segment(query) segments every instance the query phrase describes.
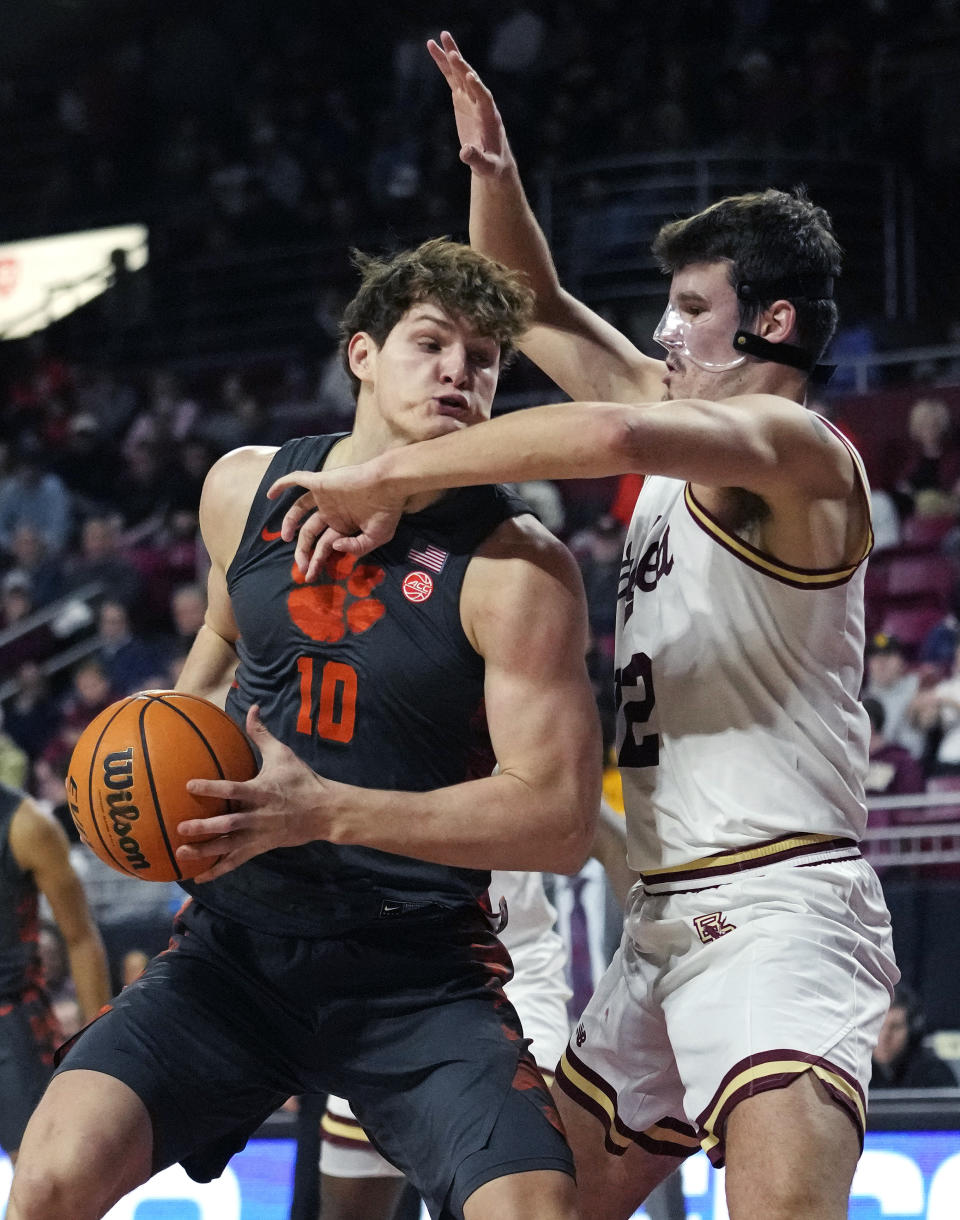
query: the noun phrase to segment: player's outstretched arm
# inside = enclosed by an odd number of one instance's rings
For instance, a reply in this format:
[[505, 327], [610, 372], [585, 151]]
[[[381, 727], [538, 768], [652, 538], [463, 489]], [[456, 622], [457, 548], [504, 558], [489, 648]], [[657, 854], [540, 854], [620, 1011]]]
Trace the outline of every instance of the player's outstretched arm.
[[54, 919], [64, 938], [71, 972], [84, 1022], [92, 1020], [111, 997], [109, 971], [104, 946], [90, 910], [82, 884], [70, 861], [68, 840], [62, 829], [53, 817], [44, 812], [28, 797], [21, 804], [14, 815], [9, 839], [14, 856], [21, 869], [32, 872], [37, 886], [49, 903]]
[[426, 47], [449, 85], [461, 148], [460, 157], [471, 171], [470, 236], [474, 247], [515, 269], [525, 272], [536, 294], [536, 323], [521, 343], [522, 350], [573, 398], [642, 402], [660, 397], [661, 362], [648, 358], [612, 326], [561, 287], [548, 243], [527, 199], [499, 111], [490, 92], [460, 52], [451, 34], [445, 30], [438, 41], [429, 40]]
[[[334, 549], [360, 555], [386, 540], [379, 526], [398, 517], [400, 504], [422, 492], [501, 481], [601, 477], [631, 472], [668, 475], [705, 487], [747, 489], [767, 501], [790, 530], [792, 539], [778, 557], [802, 566], [831, 566], [840, 560], [823, 554], [814, 542], [824, 523], [798, 516], [820, 501], [847, 500], [856, 485], [854, 464], [845, 446], [810, 412], [778, 396], [758, 394], [717, 402], [695, 399], [652, 404], [570, 403], [525, 409], [452, 434], [389, 450], [370, 462], [328, 473], [296, 471], [274, 483], [271, 495], [293, 486], [305, 488], [284, 519], [285, 538], [299, 530], [296, 558], [310, 579]], [[805, 539], [798, 549], [797, 536], [802, 531]]]

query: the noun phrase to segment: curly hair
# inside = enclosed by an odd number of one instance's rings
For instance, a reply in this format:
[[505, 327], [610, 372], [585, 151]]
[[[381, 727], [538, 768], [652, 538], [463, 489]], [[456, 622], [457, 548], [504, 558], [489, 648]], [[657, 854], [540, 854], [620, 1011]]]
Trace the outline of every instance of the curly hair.
[[501, 347], [501, 368], [505, 366], [520, 335], [532, 324], [534, 295], [524, 276], [469, 247], [444, 237], [432, 239], [415, 248], [380, 258], [353, 249], [352, 258], [362, 277], [359, 289], [344, 311], [340, 325], [340, 355], [356, 394], [360, 384], [349, 366], [348, 345], [353, 335], [364, 330], [380, 346], [409, 309], [422, 301], [433, 301], [452, 316], [465, 318], [481, 335], [494, 339]]
[[[819, 359], [835, 332], [839, 314], [831, 296], [816, 295], [819, 289], [805, 286], [821, 285], [840, 274], [842, 255], [827, 212], [810, 201], [801, 186], [789, 192], [774, 189], [728, 197], [689, 217], [665, 224], [655, 238], [651, 248], [661, 270], [668, 275], [694, 262], [730, 261], [729, 277], [733, 288], [747, 282], [761, 289], [758, 298], [741, 302], [741, 325], [748, 325], [767, 306], [780, 296], [792, 301], [796, 309], [798, 342]], [[776, 291], [783, 284], [793, 285], [793, 290]], [[774, 292], [764, 295], [764, 286], [772, 286]]]

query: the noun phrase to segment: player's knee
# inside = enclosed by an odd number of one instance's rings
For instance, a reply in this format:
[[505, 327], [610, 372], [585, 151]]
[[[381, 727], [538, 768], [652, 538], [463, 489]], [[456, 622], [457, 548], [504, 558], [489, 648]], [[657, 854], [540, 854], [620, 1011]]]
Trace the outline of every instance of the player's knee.
[[830, 1180], [829, 1175], [823, 1177], [814, 1173], [790, 1172], [787, 1166], [776, 1167], [768, 1165], [762, 1181], [754, 1181], [748, 1189], [736, 1188], [728, 1177], [727, 1201], [730, 1220], [753, 1220], [760, 1214], [767, 1220], [843, 1220], [847, 1213], [847, 1193]]
[[[117, 1174], [108, 1172], [80, 1142], [63, 1139], [47, 1140], [33, 1138], [17, 1160], [6, 1220], [99, 1220], [121, 1196], [138, 1183], [133, 1181], [121, 1182]], [[36, 1153], [36, 1148], [42, 1148], [42, 1156]]]
[[67, 1178], [46, 1165], [36, 1165], [28, 1158], [20, 1157], [18, 1161], [11, 1189], [6, 1220], [65, 1220], [69, 1217], [82, 1217], [86, 1215], [76, 1196], [76, 1192], [71, 1190]]

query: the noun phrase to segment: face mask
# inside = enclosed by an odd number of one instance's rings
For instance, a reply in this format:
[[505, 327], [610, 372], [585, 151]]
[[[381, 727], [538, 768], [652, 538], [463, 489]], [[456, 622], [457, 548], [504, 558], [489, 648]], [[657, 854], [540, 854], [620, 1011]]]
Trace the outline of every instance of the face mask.
[[742, 365], [746, 359], [745, 355], [736, 355], [733, 346], [734, 335], [726, 336], [718, 332], [715, 318], [706, 314], [702, 320], [686, 320], [673, 304], [668, 304], [662, 317], [653, 334], [653, 340], [669, 352], [674, 351], [686, 358], [705, 371], [712, 372], [726, 371]]

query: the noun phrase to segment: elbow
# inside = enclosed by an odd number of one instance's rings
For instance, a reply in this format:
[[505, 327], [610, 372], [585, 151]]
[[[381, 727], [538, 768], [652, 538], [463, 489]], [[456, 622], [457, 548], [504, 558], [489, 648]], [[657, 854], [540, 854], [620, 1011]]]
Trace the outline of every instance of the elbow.
[[579, 871], [590, 856], [596, 833], [599, 813], [599, 800], [597, 790], [591, 787], [589, 791], [583, 790], [565, 807], [570, 811], [554, 842], [553, 860], [550, 867], [550, 871], [570, 876]]
[[617, 467], [621, 471], [643, 471], [649, 464], [649, 437], [645, 443], [641, 434], [642, 414], [636, 406], [619, 405], [607, 407], [607, 417], [603, 424], [604, 434], [599, 440], [601, 448], [612, 456]]

